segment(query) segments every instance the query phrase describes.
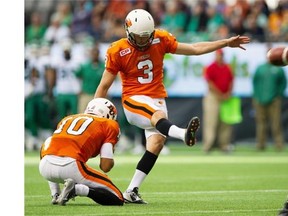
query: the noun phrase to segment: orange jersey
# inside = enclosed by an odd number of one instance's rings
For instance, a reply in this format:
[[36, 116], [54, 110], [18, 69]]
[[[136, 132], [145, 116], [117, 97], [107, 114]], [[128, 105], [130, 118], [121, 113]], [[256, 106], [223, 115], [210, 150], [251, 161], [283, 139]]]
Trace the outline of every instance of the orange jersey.
[[156, 29], [155, 32], [154, 39], [150, 47], [145, 51], [140, 51], [133, 47], [128, 41], [128, 39], [121, 39], [111, 44], [107, 51], [106, 58], [106, 70], [115, 75], [120, 72], [122, 83], [122, 98], [124, 101], [126, 97], [134, 95], [145, 95], [154, 98], [162, 98], [167, 97], [167, 93], [163, 81], [164, 76], [163, 71], [163, 64], [165, 53], [175, 53], [178, 43], [175, 37], [165, 30]]
[[114, 147], [118, 141], [120, 134], [120, 130], [119, 126], [117, 122], [109, 119], [96, 117], [95, 115], [85, 114], [78, 114], [74, 115], [71, 115], [64, 118], [59, 122], [57, 128], [52, 135], [51, 142], [46, 142], [42, 145], [41, 152], [41, 158], [47, 155], [65, 156], [70, 157], [82, 162], [87, 162], [89, 158], [96, 157], [100, 152], [101, 147], [105, 143], [111, 143]]

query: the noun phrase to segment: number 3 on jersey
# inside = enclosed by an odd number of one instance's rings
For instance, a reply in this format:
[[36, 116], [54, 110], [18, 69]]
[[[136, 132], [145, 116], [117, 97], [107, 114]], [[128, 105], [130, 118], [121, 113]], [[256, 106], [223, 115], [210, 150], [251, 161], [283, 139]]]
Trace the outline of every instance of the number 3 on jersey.
[[151, 83], [153, 80], [153, 73], [152, 68], [153, 70], [153, 64], [151, 60], [147, 59], [147, 60], [139, 62], [137, 66], [138, 69], [140, 70], [144, 69], [144, 71], [143, 71], [145, 75], [146, 75], [148, 76], [138, 77], [138, 82], [142, 84], [144, 84]]

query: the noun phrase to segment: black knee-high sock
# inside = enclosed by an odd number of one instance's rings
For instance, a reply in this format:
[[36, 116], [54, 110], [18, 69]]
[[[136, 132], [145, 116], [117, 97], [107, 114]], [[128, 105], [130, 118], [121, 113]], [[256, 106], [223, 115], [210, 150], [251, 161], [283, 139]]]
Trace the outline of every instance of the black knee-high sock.
[[118, 205], [122, 206], [123, 205], [123, 201], [121, 200], [115, 195], [109, 191], [105, 189], [101, 188], [89, 188], [89, 190], [88, 197], [90, 198], [101, 205]]
[[171, 126], [174, 125], [167, 119], [163, 118], [159, 120], [158, 121], [155, 126], [157, 130], [163, 134], [163, 135], [168, 136], [169, 136], [168, 133]]
[[148, 175], [149, 171], [150, 172], [154, 165], [158, 157], [158, 156], [146, 150], [144, 154], [138, 163], [136, 168], [141, 171]]

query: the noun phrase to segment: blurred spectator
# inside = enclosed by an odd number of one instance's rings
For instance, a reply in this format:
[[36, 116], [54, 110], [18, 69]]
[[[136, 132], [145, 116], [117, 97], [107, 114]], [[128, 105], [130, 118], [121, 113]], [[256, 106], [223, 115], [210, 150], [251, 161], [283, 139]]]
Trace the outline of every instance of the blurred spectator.
[[254, 10], [255, 8], [259, 8], [259, 9], [263, 15], [264, 14], [267, 18], [270, 14], [270, 10], [268, 6], [266, 1], [264, 0], [255, 0], [254, 5], [252, 2], [252, 5], [250, 5], [251, 10]]
[[[288, 31], [287, 30], [287, 20], [288, 14], [287, 16], [288, 10], [283, 7], [283, 5], [279, 4], [277, 8], [273, 11], [270, 14], [268, 18], [268, 23], [269, 39], [273, 41], [282, 40], [284, 36], [285, 38]], [[283, 25], [284, 22], [284, 27]]]
[[52, 16], [54, 15], [58, 15], [60, 20], [60, 25], [64, 25], [70, 27], [72, 22], [73, 16], [72, 12], [71, 3], [70, 1], [62, 1], [57, 4], [56, 10]]
[[224, 16], [224, 15], [227, 11], [228, 6], [226, 2], [226, 0], [217, 0], [217, 2], [214, 8], [215, 8], [216, 12], [216, 13], [221, 14]]
[[208, 6], [207, 2], [202, 0], [203, 1], [198, 1], [195, 5], [191, 7], [191, 15], [188, 21], [186, 31], [187, 32], [186, 36], [186, 40], [189, 40], [189, 38], [193, 38], [193, 41], [197, 41], [208, 40], [209, 38], [209, 34], [207, 30], [208, 23], [209, 19], [208, 10], [207, 12]]
[[28, 43], [37, 43], [41, 42], [44, 37], [45, 32], [47, 28], [47, 27], [42, 20], [41, 14], [38, 12], [33, 12], [31, 16], [31, 21], [30, 25], [27, 26], [25, 30], [25, 42]]
[[108, 3], [105, 1], [96, 1], [93, 9], [91, 15], [91, 25], [90, 25], [88, 30], [89, 36], [91, 36], [94, 40], [96, 42], [103, 42], [104, 33], [106, 30], [106, 23], [104, 20], [104, 16], [106, 8]]
[[133, 9], [143, 9], [148, 11], [152, 10], [150, 8], [150, 1], [148, 0], [134, 0], [132, 4]]
[[278, 6], [279, 4], [282, 8], [283, 7], [284, 10], [287, 10], [288, 8], [288, 1], [286, 0], [278, 0]]
[[233, 16], [235, 16], [239, 18], [241, 23], [242, 22], [243, 22], [247, 16], [250, 10], [250, 6], [247, 0], [236, 0], [234, 4], [229, 7], [229, 11], [228, 13], [230, 17]]
[[88, 31], [89, 35], [96, 41], [99, 42], [103, 40], [103, 33], [105, 32], [105, 28], [102, 23], [102, 18], [100, 14], [96, 14], [96, 13], [91, 16], [91, 24]]
[[200, 0], [202, 1], [198, 1], [194, 7], [192, 7], [192, 16], [189, 22], [188, 26], [188, 30], [191, 31], [204, 32], [207, 30], [208, 20], [209, 22], [208, 8], [209, 6], [206, 0]]
[[235, 35], [245, 35], [246, 31], [243, 20], [238, 16], [232, 16], [229, 21], [228, 24], [230, 34]]
[[166, 12], [165, 3], [165, 1], [163, 0], [154, 0], [152, 4], [150, 4], [150, 10], [151, 14], [154, 18], [154, 20], [156, 28], [159, 28], [161, 25], [162, 20]]
[[218, 147], [221, 151], [226, 152], [231, 152], [231, 147], [232, 125], [228, 124], [220, 119], [220, 109], [221, 103], [227, 100], [231, 97], [233, 86], [234, 79], [234, 75], [232, 70], [229, 65], [225, 62], [224, 57], [224, 53], [222, 49], [215, 51], [215, 60], [209, 65], [204, 69], [204, 77], [207, 82], [208, 86], [208, 91], [203, 98], [203, 148], [204, 152], [209, 153], [213, 147]]
[[103, 41], [105, 42], [109, 42], [117, 40], [121, 38], [126, 37], [126, 33], [123, 27], [123, 20], [122, 20], [118, 18], [110, 17], [110, 19], [108, 20], [110, 28], [106, 28], [106, 30], [104, 34]]
[[223, 24], [219, 26], [216, 32], [212, 35], [211, 34], [211, 39], [214, 40], [224, 39], [230, 36], [228, 35], [230, 34], [228, 26], [225, 24]]
[[51, 51], [49, 44], [47, 42], [43, 42], [41, 45], [40, 50], [39, 57], [37, 60], [37, 64], [36, 66], [41, 76], [45, 83], [45, 93], [42, 99], [42, 101], [45, 107], [45, 111], [46, 115], [43, 115], [42, 128], [40, 128], [40, 136], [41, 140], [45, 141], [47, 137], [51, 135], [51, 130], [55, 128], [54, 115], [54, 105], [53, 88], [48, 82], [47, 78], [47, 74], [52, 70], [51, 59], [50, 51]]
[[83, 113], [89, 101], [93, 99], [96, 89], [98, 86], [102, 77], [102, 74], [105, 68], [104, 62], [99, 58], [99, 45], [95, 44], [93, 48], [91, 49], [90, 54], [90, 58], [75, 71], [75, 75], [82, 81], [81, 84], [81, 93], [79, 96], [78, 111]]
[[[257, 144], [256, 146], [257, 150], [265, 150], [268, 136], [268, 129], [271, 128], [272, 135], [274, 139], [275, 144], [275, 148], [279, 151], [283, 150], [284, 146], [284, 139], [283, 135], [281, 119], [282, 107], [282, 101], [285, 89], [287, 85], [287, 79], [285, 75], [284, 71], [282, 67], [274, 66], [267, 62], [263, 62], [265, 63], [258, 65], [254, 74], [252, 83], [253, 85], [253, 104], [255, 109], [256, 115], [256, 138]], [[270, 48], [268, 45], [267, 52]]]
[[255, 42], [264, 42], [265, 40], [265, 33], [263, 28], [257, 24], [257, 15], [255, 14], [250, 14], [247, 16], [246, 23], [246, 35], [247, 35]]
[[91, 1], [85, 0], [77, 0], [75, 4], [75, 8], [73, 13], [73, 17], [71, 27], [71, 34], [73, 37], [73, 39], [79, 42], [89, 34], [89, 30], [91, 23], [91, 16], [93, 8], [93, 5]]
[[51, 133], [51, 129], [53, 126], [51, 121], [49, 102], [47, 99], [48, 92], [47, 90], [45, 72], [50, 68], [49, 53], [49, 47], [45, 44], [43, 44], [37, 53], [32, 53], [26, 60], [25, 77], [25, 81], [26, 87], [29, 87], [29, 92], [25, 96], [25, 127], [26, 131], [25, 144], [27, 150], [32, 150], [39, 149], [41, 144]]
[[177, 37], [184, 33], [185, 28], [187, 20], [187, 14], [181, 10], [180, 5], [178, 1], [166, 1], [166, 12], [163, 17], [162, 19], [161, 26], [173, 34]]
[[78, 112], [78, 96], [81, 89], [80, 82], [77, 78], [75, 74], [76, 69], [80, 66], [76, 63], [72, 57], [71, 53], [72, 45], [70, 41], [66, 41], [62, 43], [63, 54], [62, 58], [57, 59], [57, 61], [53, 63], [53, 67], [56, 72], [55, 93], [55, 99], [57, 111], [57, 121], [70, 114], [74, 114]]
[[279, 36], [278, 41], [283, 41], [288, 42], [288, 1], [286, 0], [279, 0], [279, 5], [281, 5], [281, 6], [284, 10], [284, 12], [282, 22], [280, 28], [280, 38]]
[[288, 8], [287, 11], [284, 15], [282, 25], [281, 23], [281, 28], [280, 30], [283, 41], [288, 42]]
[[227, 10], [225, 14], [225, 17], [227, 24], [228, 25], [230, 34], [235, 35], [243, 35], [247, 32], [246, 31], [244, 24], [246, 18], [250, 10], [250, 6], [247, 0], [236, 0], [234, 4], [227, 8]]
[[101, 42], [111, 42], [117, 40], [121, 38], [126, 37], [126, 35], [123, 25], [124, 27], [124, 21], [127, 14], [133, 7], [133, 2], [135, 1], [124, 1], [120, 0], [122, 1], [109, 1], [103, 18], [103, 26], [105, 26], [105, 28], [103, 34], [103, 41]]
[[129, 11], [131, 11], [133, 7], [132, 4], [135, 1], [131, 1], [119, 0], [117, 1], [108, 1], [108, 3], [107, 7], [105, 11], [105, 18], [109, 19], [112, 17], [114, 17], [116, 19], [124, 20]]
[[207, 10], [207, 14], [209, 19], [208, 20], [207, 27], [207, 31], [208, 31], [210, 36], [214, 35], [217, 31], [221, 25], [225, 24], [225, 22], [224, 18], [221, 13], [217, 12], [217, 10], [213, 7], [209, 7]]
[[44, 39], [50, 43], [51, 44], [55, 43], [59, 43], [64, 39], [71, 36], [70, 28], [64, 25], [61, 25], [61, 16], [60, 18], [59, 14], [53, 14], [55, 15], [51, 16], [50, 23], [45, 34]]
[[267, 27], [268, 17], [270, 13], [270, 10], [269, 10], [267, 5], [264, 0], [257, 0], [259, 1], [255, 1], [251, 6], [250, 14], [249, 15], [255, 16], [257, 25], [258, 26], [264, 30], [264, 32], [268, 30], [266, 30]]
[[29, 59], [26, 59], [25, 62], [25, 98], [24, 107], [25, 113], [24, 111], [25, 129], [25, 150], [30, 151], [38, 149], [38, 142], [39, 144], [38, 135], [38, 130], [39, 122], [37, 118], [39, 114], [40, 113], [36, 110], [40, 110], [38, 108], [37, 98], [38, 100], [37, 94], [34, 90], [34, 86], [37, 85], [37, 80], [39, 76], [38, 72], [36, 69], [31, 63]]

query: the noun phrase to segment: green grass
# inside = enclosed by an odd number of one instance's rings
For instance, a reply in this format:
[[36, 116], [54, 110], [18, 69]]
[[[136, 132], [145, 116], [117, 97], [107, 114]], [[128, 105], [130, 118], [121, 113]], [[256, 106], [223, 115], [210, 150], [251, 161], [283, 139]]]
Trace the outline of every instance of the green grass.
[[[140, 192], [142, 196], [149, 204], [145, 205], [126, 204], [122, 207], [113, 207], [101, 206], [84, 197], [78, 197], [68, 202], [66, 206], [54, 206], [50, 204], [51, 198], [47, 183], [40, 175], [38, 169], [39, 158], [38, 153], [25, 153], [25, 215], [49, 215], [54, 216], [63, 215], [76, 216], [109, 215], [113, 216], [140, 215], [151, 215], [155, 216], [166, 215], [176, 216], [181, 215], [209, 215], [218, 216], [223, 215], [276, 216], [288, 195], [288, 153], [287, 149], [283, 152], [275, 152], [271, 146], [264, 152], [256, 152], [253, 145], [249, 146], [239, 145], [232, 154], [225, 155], [220, 152], [213, 152], [207, 155], [202, 152], [199, 145], [191, 148], [182, 145], [170, 144], [171, 154], [160, 156], [154, 168], [141, 186]], [[141, 155], [132, 155], [127, 153], [115, 156], [115, 166], [109, 174], [113, 181], [122, 191], [126, 189], [134, 173], [135, 167]], [[95, 158], [88, 162], [93, 167], [98, 168], [98, 160]]]

